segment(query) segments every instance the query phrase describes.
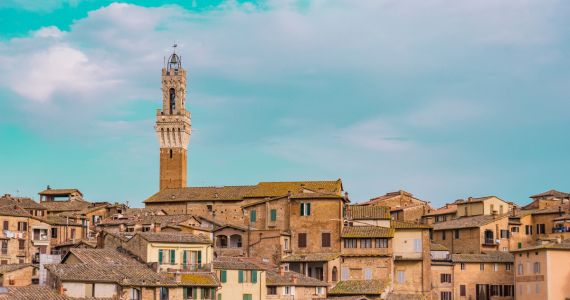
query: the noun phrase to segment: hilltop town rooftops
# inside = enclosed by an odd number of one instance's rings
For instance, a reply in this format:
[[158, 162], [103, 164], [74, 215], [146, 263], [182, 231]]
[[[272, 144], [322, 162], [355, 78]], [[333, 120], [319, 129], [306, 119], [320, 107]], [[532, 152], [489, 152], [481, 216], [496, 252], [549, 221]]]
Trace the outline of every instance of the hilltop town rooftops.
[[29, 209], [44, 210], [45, 208], [38, 203], [33, 200], [34, 199], [23, 197], [13, 197], [7, 194], [1, 197], [0, 198], [0, 206], [17, 206], [23, 209]]
[[281, 261], [284, 262], [315, 262], [330, 261], [335, 259], [339, 257], [341, 253], [309, 253], [305, 254], [294, 254], [283, 257]]
[[266, 277], [266, 286], [309, 286], [311, 287], [316, 286], [326, 287], [329, 285], [325, 282], [296, 272], [290, 271], [285, 271], [281, 273], [277, 270], [267, 270]]
[[24, 217], [28, 217], [32, 218], [32, 215], [27, 211], [22, 209], [15, 206], [3, 206], [1, 207], [0, 208], [0, 216], [7, 216]]
[[190, 273], [184, 273], [180, 274], [180, 281], [177, 283], [182, 286], [188, 286], [186, 285], [195, 286], [218, 287], [220, 284], [215, 274], [211, 272], [192, 272]]
[[452, 254], [452, 261], [459, 263], [472, 263], [470, 262], [476, 263], [480, 262], [495, 263], [510, 263], [514, 262], [514, 257], [511, 253], [502, 251], [495, 251], [490, 253], [482, 254]]
[[107, 248], [92, 249], [86, 248], [71, 248], [61, 262], [65, 262], [70, 256], [75, 256], [81, 263], [88, 264], [94, 264], [117, 265], [140, 265], [140, 262], [126, 254], [120, 252], [116, 250]]
[[347, 280], [345, 281], [340, 281], [327, 293], [330, 295], [380, 295], [384, 290], [386, 286], [386, 282], [379, 280]]
[[28, 264], [24, 263], [25, 264], [6, 264], [0, 265], [0, 275], [22, 269], [26, 267], [28, 267], [32, 266], [32, 264]]
[[515, 252], [528, 251], [545, 249], [556, 250], [561, 250], [570, 251], [570, 239], [567, 239], [560, 242], [561, 243], [555, 242], [549, 242], [537, 245], [527, 247], [523, 248], [510, 250], [511, 252]]
[[349, 205], [346, 211], [346, 215], [347, 219], [358, 220], [377, 220], [381, 219], [386, 220], [390, 220], [391, 216], [390, 215], [390, 208], [388, 207], [372, 205]]
[[76, 211], [80, 211], [89, 207], [91, 203], [87, 201], [78, 199], [73, 200], [57, 201], [44, 201], [39, 204], [44, 207], [50, 212]]
[[111, 217], [103, 219], [98, 225], [103, 227], [108, 226], [115, 226], [123, 224], [126, 225], [142, 224], [145, 225], [156, 224], [160, 223], [162, 227], [173, 225], [177, 225], [182, 222], [186, 221], [193, 218], [193, 216], [185, 214], [178, 214], [176, 215], [152, 215], [132, 216], [120, 218], [115, 218]]
[[80, 195], [84, 195], [77, 189], [54, 189], [48, 188], [38, 193], [41, 195], [60, 196], [66, 196], [74, 193], [78, 193]]
[[213, 269], [232, 270], [258, 270], [265, 268], [256, 263], [243, 258], [237, 257], [219, 257], [213, 260]]
[[149, 242], [172, 243], [180, 243], [203, 244], [211, 244], [212, 242], [208, 237], [201, 234], [180, 233], [154, 232], [139, 232], [135, 234], [138, 235], [143, 239]]
[[433, 230], [461, 229], [462, 228], [473, 228], [482, 226], [487, 224], [501, 219], [507, 217], [507, 215], [498, 216], [494, 215], [480, 215], [478, 216], [462, 217], [448, 221], [444, 222], [437, 223], [433, 225]]
[[560, 198], [568, 198], [570, 197], [570, 193], [561, 192], [553, 189], [548, 191], [534, 195], [530, 196], [530, 198], [539, 198], [546, 197], [550, 196]]
[[[361, 204], [369, 205], [370, 204], [379, 204], [388, 200], [390, 200], [394, 198], [404, 196], [409, 197], [413, 200], [420, 203], [427, 204], [427, 202], [413, 196], [413, 194], [403, 190], [398, 190], [400, 191], [386, 193], [385, 195], [379, 196], [371, 199], [367, 202]], [[395, 206], [391, 206], [391, 209], [397, 208]]]
[[153, 203], [189, 201], [240, 201], [246, 198], [257, 198], [285, 196], [291, 193], [292, 197], [303, 197], [311, 195], [316, 198], [321, 197], [341, 197], [342, 187], [341, 179], [334, 181], [309, 181], [287, 182], [261, 182], [253, 186], [233, 186], [211, 187], [195, 187], [175, 188], [165, 189], [156, 193], [144, 201], [144, 203]]
[[391, 223], [391, 227], [397, 229], [430, 229], [433, 227], [432, 226], [424, 224], [412, 223], [413, 222], [398, 221], [392, 220]]
[[457, 211], [457, 204], [446, 204], [445, 206], [432, 211], [424, 215], [425, 216], [432, 216], [448, 214], [455, 214]]
[[66, 296], [58, 294], [57, 291], [46, 286], [32, 285], [28, 286], [15, 287], [13, 286], [8, 287], [4, 287], [8, 290], [6, 294], [0, 294], [0, 299], [13, 300], [31, 300], [35, 299], [50, 300], [70, 300], [70, 298]]
[[78, 282], [100, 282], [115, 283], [122, 286], [177, 286], [176, 282], [172, 279], [155, 272], [143, 264], [135, 265], [121, 265], [91, 264], [51, 264], [45, 265], [46, 269], [61, 281]]
[[347, 226], [342, 229], [341, 237], [344, 238], [392, 238], [394, 235], [394, 229], [385, 227], [375, 226]]

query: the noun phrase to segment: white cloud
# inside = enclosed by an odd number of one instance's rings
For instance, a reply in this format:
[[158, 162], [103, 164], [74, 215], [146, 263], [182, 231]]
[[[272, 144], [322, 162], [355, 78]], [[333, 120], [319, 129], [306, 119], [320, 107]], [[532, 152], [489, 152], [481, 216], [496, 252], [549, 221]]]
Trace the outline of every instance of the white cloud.
[[43, 27], [32, 33], [33, 38], [34, 37], [43, 38], [62, 38], [65, 34], [65, 33], [55, 26], [46, 26], [48, 27]]

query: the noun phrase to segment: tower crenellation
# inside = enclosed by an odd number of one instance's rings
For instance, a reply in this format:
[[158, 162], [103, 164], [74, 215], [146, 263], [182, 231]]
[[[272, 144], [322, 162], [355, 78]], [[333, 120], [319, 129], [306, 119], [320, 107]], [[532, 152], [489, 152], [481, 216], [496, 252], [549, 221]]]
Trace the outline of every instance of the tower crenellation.
[[187, 168], [187, 152], [191, 131], [191, 117], [190, 112], [186, 110], [185, 103], [187, 89], [186, 72], [182, 67], [181, 61], [181, 57], [174, 51], [168, 60], [167, 64], [162, 70], [162, 109], [157, 110], [156, 126], [155, 127], [160, 147], [160, 190], [171, 188], [180, 188], [186, 186]]

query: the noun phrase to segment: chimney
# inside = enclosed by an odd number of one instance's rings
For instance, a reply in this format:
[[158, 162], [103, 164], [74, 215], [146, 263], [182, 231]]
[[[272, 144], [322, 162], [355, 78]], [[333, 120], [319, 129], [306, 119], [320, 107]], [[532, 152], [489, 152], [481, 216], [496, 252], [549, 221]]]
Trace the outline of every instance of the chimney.
[[160, 222], [156, 222], [154, 225], [153, 231], [156, 232], [160, 232], [161, 228], [161, 224]]
[[51, 189], [50, 185], [47, 185], [46, 189], [48, 190], [52, 190]]

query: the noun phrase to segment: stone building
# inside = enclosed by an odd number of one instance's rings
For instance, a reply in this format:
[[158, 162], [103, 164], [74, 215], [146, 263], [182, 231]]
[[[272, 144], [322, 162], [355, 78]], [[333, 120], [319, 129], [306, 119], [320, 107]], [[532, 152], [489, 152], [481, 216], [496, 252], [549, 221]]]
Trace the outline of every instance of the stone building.
[[507, 214], [511, 211], [513, 207], [513, 203], [507, 202], [495, 196], [486, 196], [484, 197], [477, 197], [479, 198], [470, 197], [466, 200], [459, 200], [455, 202], [457, 208], [456, 217], [467, 217], [485, 215], [497, 215], [501, 216]]
[[547, 242], [537, 245], [513, 250], [514, 258], [514, 265], [516, 292], [516, 299], [526, 300], [535, 299], [564, 299], [570, 297], [570, 286], [569, 282], [570, 274], [570, 240], [564, 240], [558, 239], [553, 242]]
[[438, 209], [433, 210], [430, 212], [422, 216], [422, 223], [432, 225], [435, 223], [443, 222], [451, 220], [457, 218], [457, 204], [444, 204], [446, 205]]
[[31, 264], [6, 264], [4, 265], [0, 265], [0, 286], [4, 287], [13, 286], [27, 286], [32, 284], [32, 278], [35, 272], [35, 267]]
[[556, 206], [570, 202], [570, 193], [561, 192], [556, 190], [550, 190], [545, 192], [531, 196], [530, 197], [533, 201], [529, 204], [523, 207], [523, 209], [543, 209], [550, 206]]
[[454, 275], [453, 274], [453, 265], [450, 252], [446, 247], [438, 244], [431, 244], [430, 248], [431, 262], [432, 299], [449, 300], [453, 299], [453, 293], [454, 289], [453, 282]]
[[390, 207], [392, 220], [412, 222], [420, 222], [423, 215], [427, 214], [433, 210], [429, 204], [429, 203], [413, 196], [414, 195], [406, 191], [401, 190], [396, 192], [391, 192], [381, 196], [373, 198], [367, 202], [360, 204], [363, 205], [376, 205]]
[[328, 283], [306, 276], [302, 274], [290, 271], [285, 271], [283, 267], [282, 267], [277, 270], [271, 269], [266, 270], [266, 284], [267, 292], [266, 299], [295, 300], [300, 300], [323, 299], [327, 294]]
[[83, 200], [83, 194], [77, 189], [53, 189], [48, 186], [46, 190], [39, 192], [40, 198], [40, 205], [46, 208], [48, 215], [59, 214], [65, 212], [77, 212], [87, 208], [90, 206], [90, 202]]

